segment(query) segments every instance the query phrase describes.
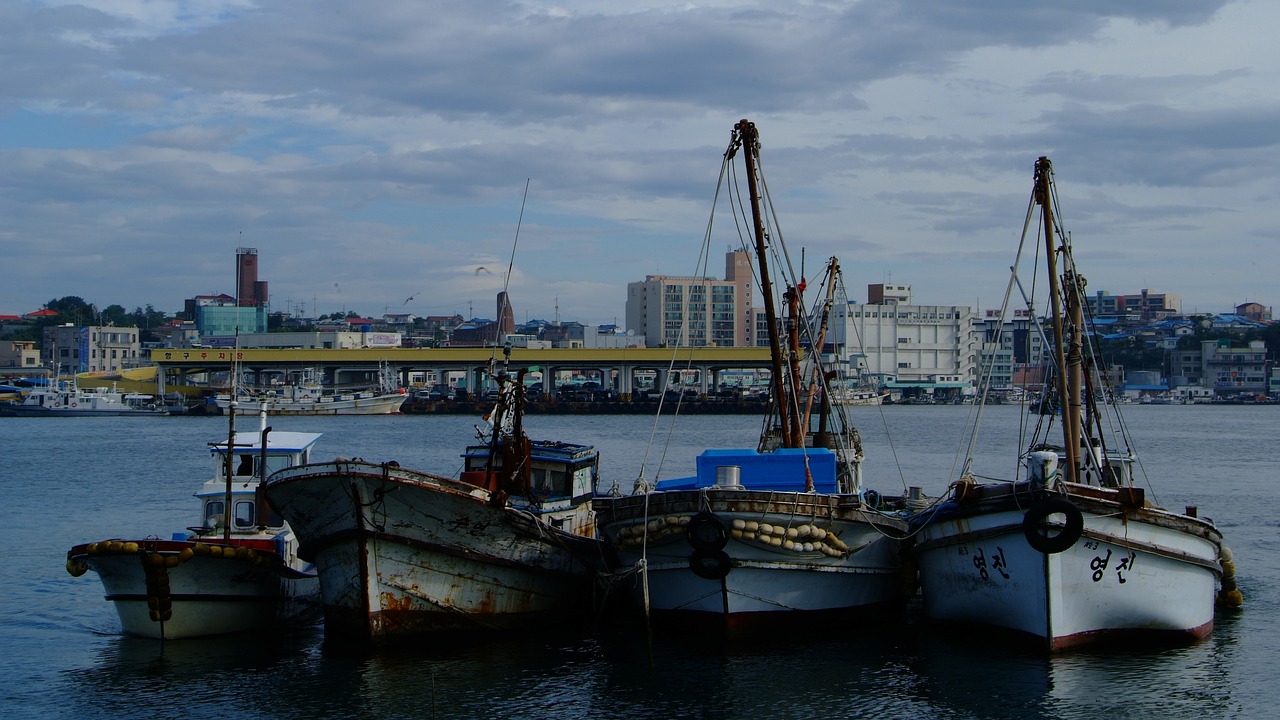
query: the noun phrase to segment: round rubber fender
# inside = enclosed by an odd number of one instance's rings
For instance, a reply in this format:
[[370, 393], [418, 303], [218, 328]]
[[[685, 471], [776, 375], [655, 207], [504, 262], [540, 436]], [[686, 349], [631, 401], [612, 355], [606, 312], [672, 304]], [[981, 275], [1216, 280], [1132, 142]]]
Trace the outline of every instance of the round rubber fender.
[[686, 529], [688, 543], [696, 550], [720, 550], [727, 544], [729, 533], [725, 523], [717, 516], [709, 511], [703, 510], [694, 515], [690, 520]]
[[722, 549], [700, 548], [693, 551], [689, 558], [689, 566], [691, 571], [700, 578], [711, 580], [721, 580], [729, 574], [732, 564], [731, 558]]
[[[1053, 554], [1060, 553], [1072, 547], [1081, 536], [1083, 529], [1083, 517], [1081, 511], [1069, 501], [1063, 498], [1053, 497], [1038, 501], [1032, 505], [1024, 515], [1022, 526], [1028, 544], [1034, 549], [1045, 554]], [[1050, 533], [1051, 527], [1044, 524], [1046, 519], [1055, 514], [1062, 514], [1065, 518], [1065, 523], [1061, 531], [1054, 534]]]

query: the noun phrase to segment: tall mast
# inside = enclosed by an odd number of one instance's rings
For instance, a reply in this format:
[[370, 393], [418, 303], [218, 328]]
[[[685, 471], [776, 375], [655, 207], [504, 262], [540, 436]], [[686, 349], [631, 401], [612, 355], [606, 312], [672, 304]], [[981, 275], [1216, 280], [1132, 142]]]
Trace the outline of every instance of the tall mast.
[[[1080, 423], [1080, 349], [1076, 319], [1080, 312], [1078, 306], [1071, 312], [1072, 338], [1067, 339], [1062, 299], [1065, 291], [1061, 286], [1057, 266], [1057, 248], [1053, 218], [1051, 178], [1052, 166], [1048, 157], [1040, 156], [1035, 167], [1035, 202], [1042, 206], [1048, 280], [1050, 285], [1055, 351], [1057, 370], [1056, 375], [1063, 419], [1065, 461], [1068, 481], [1075, 483], [1079, 481]], [[1066, 354], [1069, 343], [1074, 363]], [[1069, 369], [1072, 379], [1067, 379]]]
[[736, 144], [741, 144], [746, 167], [756, 249], [772, 361], [772, 381], [775, 406], [778, 410], [783, 447], [792, 448], [799, 446], [793, 432], [790, 416], [792, 411], [784, 377], [779, 326], [770, 277], [765, 235], [756, 175], [756, 158], [759, 148], [758, 135], [754, 124], [743, 118], [735, 127]]

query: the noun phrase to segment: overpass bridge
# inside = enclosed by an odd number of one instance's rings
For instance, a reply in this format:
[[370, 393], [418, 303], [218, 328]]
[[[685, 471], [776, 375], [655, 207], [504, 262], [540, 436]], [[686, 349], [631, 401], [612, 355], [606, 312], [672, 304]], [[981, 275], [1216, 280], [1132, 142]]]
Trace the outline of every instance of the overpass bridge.
[[[433, 373], [438, 382], [452, 375], [462, 375], [464, 387], [472, 392], [485, 388], [485, 376], [492, 360], [500, 366], [504, 359], [502, 347], [447, 348], [276, 349], [240, 349], [222, 348], [152, 349], [150, 361], [158, 367], [157, 380], [161, 394], [167, 385], [212, 385], [212, 377], [230, 372], [234, 366], [259, 378], [277, 376], [283, 380], [301, 373], [311, 373], [330, 385], [375, 384], [381, 368], [392, 368], [406, 388], [417, 373]], [[702, 394], [716, 389], [727, 374], [771, 369], [769, 348], [744, 348], [700, 347], [696, 348], [555, 349], [513, 348], [506, 364], [511, 375], [522, 369], [535, 369], [543, 373], [546, 392], [555, 392], [549, 385], [561, 372], [575, 372], [599, 378], [603, 388], [615, 390], [627, 400], [636, 388], [637, 374], [653, 378], [653, 388], [666, 388], [669, 374], [678, 373], [685, 381], [691, 377]]]

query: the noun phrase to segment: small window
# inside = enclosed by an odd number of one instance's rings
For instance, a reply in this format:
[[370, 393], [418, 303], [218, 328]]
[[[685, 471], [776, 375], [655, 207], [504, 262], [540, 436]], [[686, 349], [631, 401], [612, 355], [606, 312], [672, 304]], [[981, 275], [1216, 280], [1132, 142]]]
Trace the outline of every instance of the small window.
[[235, 504], [235, 527], [240, 528], [252, 527], [255, 523], [254, 502], [250, 501], [237, 501]]
[[205, 505], [205, 518], [204, 527], [219, 527], [223, 521], [225, 509], [223, 501], [218, 500], [216, 501], [208, 501]]

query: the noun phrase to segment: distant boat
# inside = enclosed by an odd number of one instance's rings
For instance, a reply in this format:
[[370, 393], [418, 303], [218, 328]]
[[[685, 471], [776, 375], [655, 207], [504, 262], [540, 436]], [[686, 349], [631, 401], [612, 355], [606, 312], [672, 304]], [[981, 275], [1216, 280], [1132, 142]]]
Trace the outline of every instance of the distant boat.
[[306, 463], [320, 434], [297, 432], [272, 432], [265, 427], [256, 432], [235, 432], [232, 424], [230, 450], [226, 441], [209, 444], [216, 463], [216, 475], [202, 484], [195, 496], [199, 506], [195, 525], [164, 540], [154, 536], [129, 539], [116, 538], [76, 545], [67, 554], [67, 570], [76, 577], [90, 570], [97, 573], [118, 614], [125, 634], [167, 640], [310, 625], [320, 622], [319, 580], [311, 565], [297, 557], [297, 540], [287, 524], [263, 501], [259, 485], [266, 472]]
[[0, 416], [47, 417], [129, 416], [164, 415], [169, 411], [165, 405], [153, 396], [140, 394], [124, 394], [113, 389], [80, 387], [74, 382], [65, 381], [32, 388], [20, 402], [0, 403]]
[[[1026, 476], [1005, 482], [975, 478], [967, 462], [944, 502], [917, 515], [913, 554], [918, 566], [925, 616], [946, 624], [1002, 628], [1026, 637], [1050, 652], [1116, 639], [1190, 640], [1207, 635], [1214, 626], [1215, 600], [1236, 606], [1241, 602], [1230, 554], [1214, 524], [1190, 508], [1184, 514], [1155, 506], [1135, 483], [1136, 459], [1111, 393], [1095, 386], [1106, 381], [1084, 328], [1085, 282], [1077, 271], [1069, 236], [1056, 221], [1057, 195], [1048, 158], [1036, 162], [1034, 189], [1026, 226], [1030, 228], [1034, 207], [1040, 206], [1053, 322], [1047, 341], [1055, 367], [1056, 402], [1047, 417], [1029, 417], [1037, 430], [1019, 459]], [[1037, 287], [1018, 280], [1016, 263], [1010, 286]], [[1049, 436], [1050, 429], [1063, 435], [1058, 441]]]
[[[812, 310], [803, 307], [806, 282], [771, 264], [768, 252], [787, 253], [779, 234], [766, 238], [762, 223], [770, 214], [758, 174], [759, 141], [754, 124], [744, 120], [735, 126], [721, 178], [739, 150], [745, 160], [750, 202], [755, 228], [756, 265], [771, 349], [772, 414], [750, 447], [708, 449], [697, 457], [694, 477], [638, 481], [631, 495], [601, 496], [595, 502], [601, 534], [619, 558], [612, 586], [657, 621], [700, 625], [714, 632], [737, 633], [749, 625], [804, 620], [841, 621], [866, 620], [869, 610], [896, 606], [906, 598], [900, 548], [908, 529], [903, 498], [882, 498], [862, 487], [860, 438], [839, 407], [827, 402], [834, 373], [822, 366], [821, 357], [800, 348], [823, 346], [840, 276], [838, 262], [832, 257], [815, 289], [820, 299]], [[781, 273], [786, 318], [779, 317], [771, 273]]]
[[404, 390], [396, 386], [394, 374], [384, 367], [380, 374], [379, 387], [356, 391], [340, 392], [326, 389], [317, 382], [309, 380], [274, 388], [260, 389], [242, 388], [233, 394], [219, 394], [215, 399], [217, 406], [225, 412], [232, 410], [241, 415], [256, 415], [265, 410], [271, 415], [370, 415], [398, 413], [407, 396]]

